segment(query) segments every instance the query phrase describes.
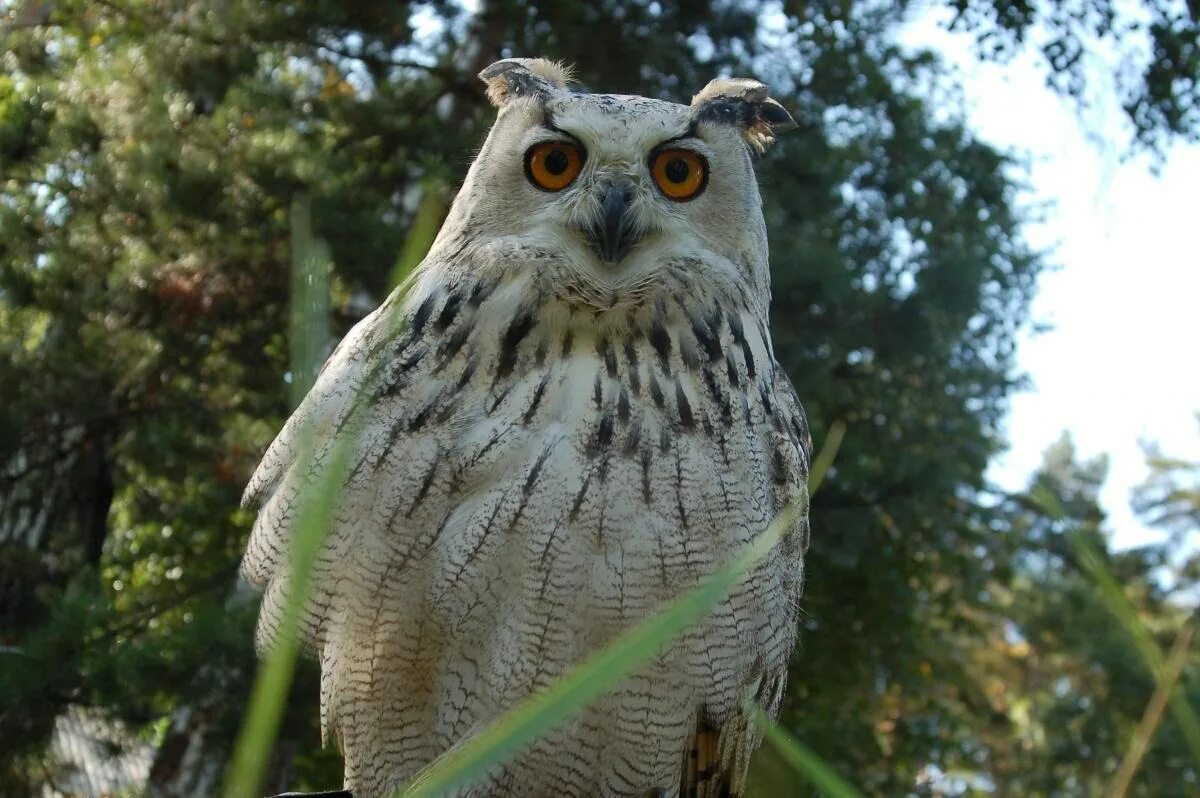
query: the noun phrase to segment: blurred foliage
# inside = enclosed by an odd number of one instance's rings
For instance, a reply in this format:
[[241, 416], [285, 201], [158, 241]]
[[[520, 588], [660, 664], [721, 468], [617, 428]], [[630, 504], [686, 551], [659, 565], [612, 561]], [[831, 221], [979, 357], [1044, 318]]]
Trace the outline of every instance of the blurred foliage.
[[1085, 105], [1114, 89], [1132, 127], [1135, 145], [1160, 152], [1176, 136], [1195, 142], [1200, 138], [1200, 2], [1160, 2], [1122, 3], [1111, 0], [1052, 0], [1046, 3], [1004, 2], [997, 0], [953, 0], [948, 4], [954, 11], [951, 29], [973, 31], [981, 56], [1006, 61], [1028, 42], [1034, 42], [1048, 68], [1048, 82], [1053, 88]]
[[[1196, 579], [1157, 547], [1109, 554], [1096, 497], [1103, 464], [1076, 463], [1066, 443], [1052, 451], [1028, 496], [998, 496], [982, 476], [1001, 440], [1006, 398], [1021, 384], [1012, 357], [1043, 260], [1022, 242], [1017, 163], [972, 138], [957, 110], [955, 86], [933, 54], [904, 54], [890, 40], [905, 8], [869, 3], [661, 3], [485, 1], [470, 15], [453, 2], [410, 3], [82, 2], [9, 3], [0, 81], [0, 654], [0, 780], [32, 789], [54, 717], [69, 704], [94, 705], [163, 735], [152, 776], [157, 794], [212, 793], [251, 687], [253, 603], [234, 588], [236, 566], [252, 517], [237, 507], [241, 487], [289, 409], [289, 385], [308, 378], [288, 371], [293, 210], [300, 197], [330, 269], [329, 327], [336, 338], [381, 299], [461, 177], [493, 114], [474, 75], [499, 56], [541, 54], [574, 62], [584, 87], [686, 99], [719, 72], [764, 78], [802, 124], [759, 162], [773, 256], [776, 354], [793, 377], [819, 439], [839, 419], [849, 431], [814, 511], [804, 626], [782, 725], [869, 795], [924, 790], [1039, 795], [1086, 794], [1112, 774], [1155, 683], [1129, 639], [1096, 598], [1063, 537], [1067, 527], [1089, 537], [1164, 650], [1182, 620], [1178, 594]], [[1195, 17], [1166, 4], [1142, 3], [1157, 57], [1124, 96], [1144, 143], [1197, 135]], [[1028, 6], [952, 4], [998, 58], [1036, 24], [1079, 42], [1133, 39], [1099, 1]], [[339, 782], [337, 758], [319, 752], [314, 668], [297, 674], [270, 783], [311, 789]], [[1133, 784], [1133, 795], [1194, 793], [1197, 766], [1167, 716]], [[1082, 96], [1080, 59], [1050, 59], [1056, 86]], [[1182, 683], [1195, 700], [1197, 662], [1190, 658]], [[1045, 490], [1057, 497], [1059, 518], [1034, 499]], [[760, 772], [779, 771], [764, 750]]]

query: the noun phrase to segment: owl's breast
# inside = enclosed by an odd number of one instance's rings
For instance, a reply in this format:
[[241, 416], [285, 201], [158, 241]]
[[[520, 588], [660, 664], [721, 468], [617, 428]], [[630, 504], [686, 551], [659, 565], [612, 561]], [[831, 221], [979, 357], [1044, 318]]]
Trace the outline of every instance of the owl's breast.
[[[556, 579], [568, 604], [597, 620], [597, 630], [648, 611], [733, 557], [740, 547], [763, 530], [788, 501], [802, 500], [807, 469], [806, 426], [798, 405], [778, 395], [779, 374], [763, 322], [746, 307], [726, 307], [685, 293], [607, 314], [585, 312], [551, 298], [539, 302], [522, 293], [476, 283], [428, 299], [423, 335], [411, 335], [385, 385], [399, 386], [389, 438], [405, 476], [392, 482], [389, 489], [414, 500], [404, 516], [416, 529], [435, 529], [437, 543], [427, 551], [437, 578], [427, 587], [431, 599], [465, 613], [482, 598], [463, 588], [477, 569], [482, 592], [518, 574], [528, 574], [541, 601]], [[799, 584], [799, 553], [775, 559], [778, 581]], [[420, 366], [405, 372], [402, 365], [420, 354]]]

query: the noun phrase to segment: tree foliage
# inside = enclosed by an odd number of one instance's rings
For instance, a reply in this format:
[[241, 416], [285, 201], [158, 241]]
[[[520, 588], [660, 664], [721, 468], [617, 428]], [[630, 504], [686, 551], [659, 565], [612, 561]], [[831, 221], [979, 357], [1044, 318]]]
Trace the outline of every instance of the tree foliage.
[[[162, 742], [152, 775], [160, 792], [192, 795], [219, 775], [252, 675], [252, 608], [235, 588], [236, 565], [252, 518], [237, 507], [242, 485], [289, 409], [287, 318], [296, 199], [333, 262], [330, 326], [338, 336], [386, 293], [417, 218], [437, 216], [492, 117], [474, 74], [500, 56], [541, 54], [574, 62], [584, 87], [686, 99], [719, 72], [762, 77], [802, 124], [758, 164], [772, 246], [776, 354], [796, 382], [818, 438], [838, 419], [849, 425], [845, 445], [814, 509], [803, 629], [784, 724], [871, 794], [900, 794], [951, 770], [1027, 795], [1069, 794], [1109, 775], [1152, 682], [1089, 595], [1055, 524], [1032, 500], [991, 494], [983, 470], [1000, 447], [1005, 400], [1020, 383], [1012, 357], [1043, 260], [1023, 243], [1013, 160], [974, 139], [948, 101], [954, 91], [936, 57], [904, 54], [890, 42], [904, 8], [862, 4], [618, 3], [486, 1], [472, 14], [453, 3], [70, 2], [10, 6], [0, 93], [0, 436], [0, 741], [7, 782], [33, 781], [55, 716], [71, 703], [96, 706], [154, 731]], [[1149, 3], [1145, 12], [1169, 25], [1167, 53], [1138, 85], [1146, 135], [1196, 135], [1194, 20]], [[299, 678], [279, 749], [278, 781], [304, 788], [337, 783], [337, 760], [318, 751], [312, 668]], [[1074, 520], [1103, 547], [1095, 490], [1099, 472], [1059, 452], [1042, 475]], [[1109, 558], [1163, 633], [1178, 619], [1150, 574], [1162, 561], [1150, 551]], [[962, 3], [961, 19], [983, 35], [1021, 38], [1042, 12]], [[1051, 29], [1118, 37], [1103, 14], [1053, 3]], [[1145, 765], [1144, 788], [1184, 772], [1168, 742]], [[1074, 60], [1052, 63], [1070, 91]]]

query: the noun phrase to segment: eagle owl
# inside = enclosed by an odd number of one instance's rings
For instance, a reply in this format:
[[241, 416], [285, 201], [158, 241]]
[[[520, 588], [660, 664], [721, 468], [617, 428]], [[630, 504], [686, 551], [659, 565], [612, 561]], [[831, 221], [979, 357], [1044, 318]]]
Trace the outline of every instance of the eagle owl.
[[[715, 79], [687, 105], [640, 97], [572, 92], [563, 67], [541, 59], [508, 59], [480, 73], [498, 115], [436, 240], [411, 280], [350, 332], [329, 359], [310, 393], [270, 447], [249, 484], [245, 502], [260, 509], [242, 566], [246, 578], [265, 590], [259, 625], [260, 648], [276, 637], [289, 585], [290, 541], [304, 493], [337, 459], [332, 453], [344, 437], [342, 489], [316, 560], [299, 633], [321, 665], [321, 726], [344, 752], [347, 785], [359, 796], [379, 796], [408, 782], [420, 769], [730, 560], [791, 501], [804, 508], [811, 443], [803, 409], [773, 354], [768, 328], [769, 280], [767, 240], [751, 157], [795, 122], [759, 82], [742, 79]], [[616, 689], [468, 790], [468, 795], [737, 795], [743, 789], [749, 756], [762, 739], [741, 709], [745, 694], [777, 713], [796, 632], [808, 519], [803, 516], [720, 605]]]

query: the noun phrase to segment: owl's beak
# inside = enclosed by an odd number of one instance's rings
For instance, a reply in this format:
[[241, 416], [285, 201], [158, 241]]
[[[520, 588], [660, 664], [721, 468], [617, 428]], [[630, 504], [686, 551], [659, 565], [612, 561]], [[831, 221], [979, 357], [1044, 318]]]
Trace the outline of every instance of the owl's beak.
[[630, 223], [628, 211], [633, 194], [632, 186], [619, 182], [615, 182], [607, 185], [603, 190], [601, 205], [601, 212], [588, 231], [589, 241], [603, 262], [610, 263], [618, 263], [637, 241]]

